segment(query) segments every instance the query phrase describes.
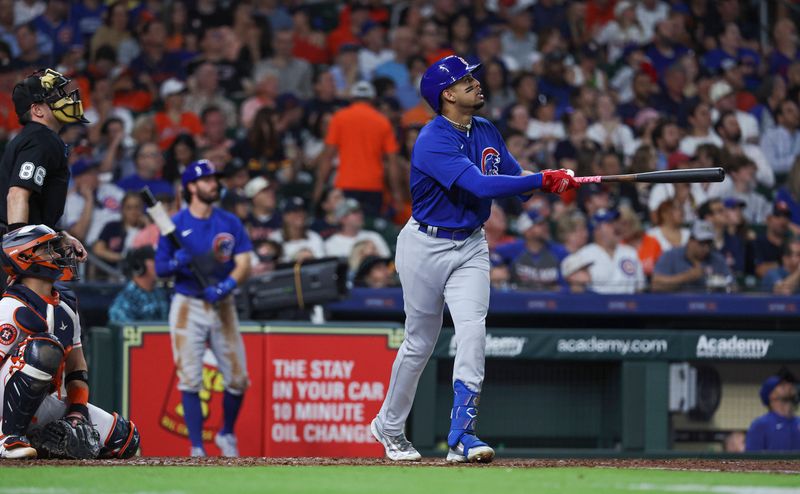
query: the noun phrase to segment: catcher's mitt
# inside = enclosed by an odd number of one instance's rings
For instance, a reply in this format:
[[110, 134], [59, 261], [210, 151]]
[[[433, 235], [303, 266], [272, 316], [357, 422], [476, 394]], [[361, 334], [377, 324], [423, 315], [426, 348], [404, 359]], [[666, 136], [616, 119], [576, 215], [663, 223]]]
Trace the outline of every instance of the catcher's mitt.
[[92, 459], [97, 458], [101, 447], [99, 434], [92, 424], [86, 420], [69, 417], [57, 420], [48, 424], [36, 434], [29, 435], [33, 447], [37, 449], [40, 457], [75, 459]]

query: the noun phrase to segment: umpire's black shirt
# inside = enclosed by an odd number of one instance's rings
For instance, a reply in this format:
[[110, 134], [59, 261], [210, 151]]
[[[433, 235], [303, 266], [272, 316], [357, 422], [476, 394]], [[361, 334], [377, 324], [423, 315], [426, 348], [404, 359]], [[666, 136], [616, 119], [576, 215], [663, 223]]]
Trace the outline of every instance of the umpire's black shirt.
[[44, 224], [54, 229], [64, 211], [70, 175], [67, 158], [70, 151], [58, 135], [46, 126], [36, 122], [30, 122], [24, 126], [22, 130], [7, 146], [0, 162], [0, 220], [2, 229], [8, 225], [7, 208], [7, 199], [10, 187], [17, 186], [30, 190], [28, 224]]

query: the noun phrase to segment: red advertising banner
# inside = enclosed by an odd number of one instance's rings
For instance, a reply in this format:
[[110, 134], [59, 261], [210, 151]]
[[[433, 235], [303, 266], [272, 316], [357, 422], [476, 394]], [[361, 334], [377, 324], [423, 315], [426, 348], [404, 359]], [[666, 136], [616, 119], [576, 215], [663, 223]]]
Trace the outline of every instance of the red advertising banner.
[[273, 328], [267, 339], [265, 369], [265, 456], [280, 457], [382, 457], [383, 449], [371, 436], [368, 426], [379, 410], [385, 395], [396, 350], [393, 340], [384, 330], [382, 334], [364, 334], [360, 330], [335, 331], [331, 334], [302, 334], [292, 333], [278, 334], [279, 328]]
[[[350, 328], [317, 326], [267, 327], [246, 325], [242, 327], [251, 385], [245, 396], [236, 429], [240, 452], [244, 456], [297, 457], [302, 456], [357, 457], [381, 457], [384, 451], [370, 436], [369, 424], [378, 411], [385, 395], [393, 360], [402, 338], [402, 330], [387, 328]], [[169, 329], [163, 326], [126, 327], [123, 354], [123, 412], [137, 424], [142, 438], [142, 454], [146, 456], [184, 456], [189, 454], [189, 444], [172, 356]], [[222, 425], [222, 376], [211, 353], [207, 351], [204, 358], [203, 389], [200, 394], [205, 419], [203, 434], [208, 455], [219, 455], [219, 450], [214, 444], [214, 436]]]

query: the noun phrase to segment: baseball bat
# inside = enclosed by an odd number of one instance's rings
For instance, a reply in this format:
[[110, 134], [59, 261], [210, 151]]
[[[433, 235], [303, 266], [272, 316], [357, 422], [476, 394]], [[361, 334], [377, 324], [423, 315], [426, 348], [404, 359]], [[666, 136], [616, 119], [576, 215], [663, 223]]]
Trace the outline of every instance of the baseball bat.
[[682, 183], [705, 182], [719, 182], [723, 181], [725, 174], [724, 170], [718, 166], [711, 168], [701, 168], [689, 169], [667, 170], [628, 174], [615, 175], [575, 177], [575, 180], [580, 183], [598, 183], [631, 182], [658, 183]]
[[[177, 250], [183, 247], [179, 237], [176, 232], [176, 227], [164, 208], [163, 204], [154, 197], [148, 185], [140, 191], [140, 195], [146, 206], [146, 211], [161, 232]], [[210, 285], [193, 260], [188, 266], [192, 274], [203, 289]]]

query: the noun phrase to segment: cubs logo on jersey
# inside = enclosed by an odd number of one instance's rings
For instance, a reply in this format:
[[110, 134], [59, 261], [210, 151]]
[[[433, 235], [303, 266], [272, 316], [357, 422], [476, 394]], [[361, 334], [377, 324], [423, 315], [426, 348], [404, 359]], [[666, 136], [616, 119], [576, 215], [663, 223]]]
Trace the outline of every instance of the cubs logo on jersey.
[[636, 273], [636, 264], [633, 260], [625, 258], [620, 261], [620, 268], [623, 273], [628, 276], [634, 276]]
[[235, 244], [235, 238], [229, 233], [224, 232], [216, 234], [212, 242], [212, 249], [215, 260], [222, 263], [230, 261], [232, 257]]
[[493, 147], [487, 147], [482, 151], [481, 162], [481, 172], [485, 175], [498, 175], [501, 160], [499, 152]]

